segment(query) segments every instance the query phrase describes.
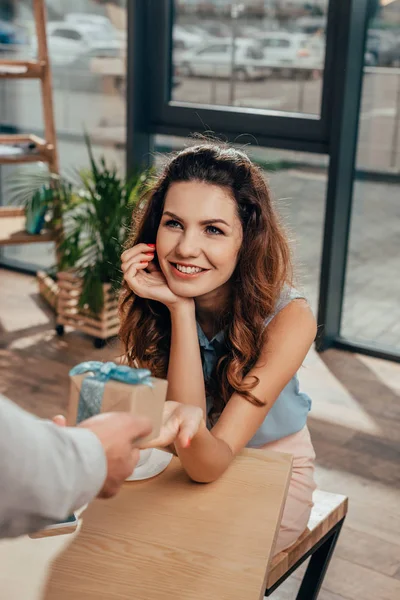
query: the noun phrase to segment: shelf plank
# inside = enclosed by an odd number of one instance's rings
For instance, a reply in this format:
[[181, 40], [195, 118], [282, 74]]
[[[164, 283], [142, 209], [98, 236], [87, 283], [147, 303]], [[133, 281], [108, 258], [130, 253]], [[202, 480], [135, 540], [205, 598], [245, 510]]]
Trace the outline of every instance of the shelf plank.
[[13, 217], [17, 216], [22, 217], [25, 215], [25, 211], [24, 207], [18, 206], [0, 206], [0, 218], [11, 217]]
[[[47, 162], [52, 162], [54, 158], [55, 150], [53, 145], [48, 143], [38, 136], [31, 134], [4, 134], [0, 136], [0, 164], [12, 164], [34, 162], [42, 161]], [[13, 153], [8, 151], [14, 146], [21, 146], [23, 152]]]
[[44, 71], [45, 65], [44, 61], [40, 62], [36, 61], [5, 60], [4, 60], [0, 60], [0, 78], [35, 78], [40, 79], [42, 76]]
[[34, 243], [54, 241], [54, 234], [50, 231], [45, 231], [41, 234], [35, 235], [30, 234], [25, 231], [25, 216], [4, 216], [0, 211], [0, 246], [9, 245]]
[[6, 156], [2, 155], [0, 149], [0, 164], [17, 164], [24, 163], [45, 162], [49, 162], [49, 158], [47, 153], [39, 152], [21, 153], [17, 155], [10, 155]]

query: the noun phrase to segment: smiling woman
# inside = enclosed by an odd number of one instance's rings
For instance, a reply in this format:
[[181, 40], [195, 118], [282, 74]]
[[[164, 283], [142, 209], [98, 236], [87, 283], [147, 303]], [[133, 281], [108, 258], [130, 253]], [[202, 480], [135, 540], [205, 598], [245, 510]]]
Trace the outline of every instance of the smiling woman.
[[293, 289], [289, 245], [272, 203], [268, 187], [261, 172], [244, 153], [222, 144], [203, 144], [184, 150], [172, 158], [144, 200], [142, 212], [138, 214], [134, 236], [121, 257], [125, 283], [121, 298], [121, 339], [124, 345], [127, 362], [149, 368], [155, 376], [168, 378], [168, 399], [165, 410], [165, 422], [160, 438], [152, 441], [154, 445], [173, 445], [191, 479], [207, 483], [218, 478], [244, 446], [265, 447], [274, 445], [274, 450], [294, 453], [293, 475], [276, 551], [293, 542], [306, 527], [312, 504], [314, 454], [306, 423], [311, 400], [299, 388], [296, 373], [312, 343], [316, 332], [315, 320], [301, 294]]
[[202, 181], [174, 182], [167, 192], [163, 214], [157, 236], [157, 250], [160, 267], [164, 273], [170, 289], [181, 297], [198, 297], [198, 312], [201, 312], [202, 297], [206, 294], [209, 301], [209, 292], [218, 290], [219, 296], [224, 285], [229, 281], [236, 265], [238, 253], [242, 242], [243, 234], [240, 220], [237, 214], [236, 204], [228, 190]]

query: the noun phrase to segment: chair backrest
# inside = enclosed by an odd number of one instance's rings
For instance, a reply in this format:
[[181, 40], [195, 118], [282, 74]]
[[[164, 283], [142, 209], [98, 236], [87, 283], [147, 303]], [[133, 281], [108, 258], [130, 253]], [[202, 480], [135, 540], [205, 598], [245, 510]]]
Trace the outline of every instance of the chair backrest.
[[267, 580], [267, 588], [271, 587], [294, 565], [334, 527], [338, 523], [345, 517], [348, 507], [348, 501], [347, 496], [316, 490], [313, 495], [314, 505], [310, 517], [307, 528], [295, 543], [287, 549], [276, 555], [271, 562]]

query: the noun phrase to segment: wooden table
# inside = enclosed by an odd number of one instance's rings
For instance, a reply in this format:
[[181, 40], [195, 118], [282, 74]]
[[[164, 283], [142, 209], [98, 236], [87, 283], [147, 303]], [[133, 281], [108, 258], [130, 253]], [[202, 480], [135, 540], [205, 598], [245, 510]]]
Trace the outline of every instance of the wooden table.
[[81, 531], [54, 564], [45, 595], [45, 600], [108, 600], [112, 599], [153, 600], [260, 600], [264, 594], [266, 574], [279, 525], [290, 477], [292, 456], [261, 450], [245, 450], [218, 481], [205, 485], [191, 482], [181, 467], [179, 459], [174, 458], [165, 472], [150, 480], [126, 483], [118, 496], [110, 501], [95, 501], [85, 512]]

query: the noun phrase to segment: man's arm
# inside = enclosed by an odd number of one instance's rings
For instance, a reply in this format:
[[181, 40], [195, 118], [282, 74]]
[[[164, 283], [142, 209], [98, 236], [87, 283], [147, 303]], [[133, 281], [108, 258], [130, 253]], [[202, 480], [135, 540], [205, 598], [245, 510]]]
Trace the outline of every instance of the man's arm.
[[99, 438], [89, 429], [59, 427], [51, 422], [41, 420], [31, 415], [0, 395], [0, 537], [12, 537], [40, 529], [50, 523], [64, 520], [71, 512], [93, 499], [101, 489], [107, 474], [107, 463], [105, 453]]

